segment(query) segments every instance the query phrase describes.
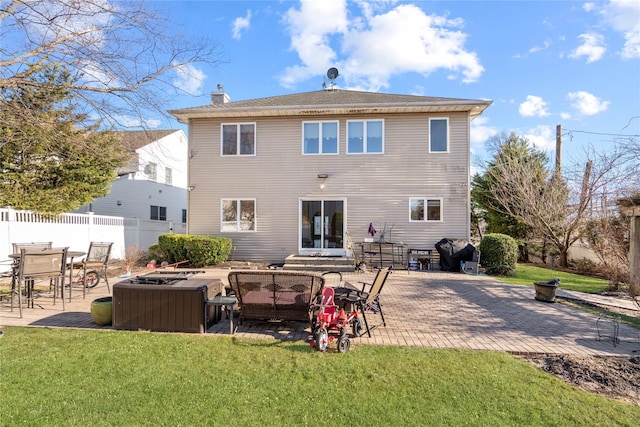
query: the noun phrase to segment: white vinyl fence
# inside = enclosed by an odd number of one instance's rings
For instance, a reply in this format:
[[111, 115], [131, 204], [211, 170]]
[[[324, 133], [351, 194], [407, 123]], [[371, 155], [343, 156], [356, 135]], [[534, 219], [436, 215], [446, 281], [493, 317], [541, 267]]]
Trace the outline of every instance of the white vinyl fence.
[[12, 253], [12, 243], [41, 242], [52, 242], [54, 247], [67, 247], [71, 250], [87, 252], [91, 241], [113, 242], [112, 259], [123, 259], [127, 248], [136, 248], [146, 252], [149, 246], [156, 243], [159, 235], [172, 232], [182, 234], [186, 232], [185, 224], [175, 224], [171, 221], [158, 221], [97, 215], [92, 213], [84, 214], [63, 214], [56, 217], [50, 218], [28, 211], [22, 211], [1, 208], [0, 213], [0, 260], [6, 255]]

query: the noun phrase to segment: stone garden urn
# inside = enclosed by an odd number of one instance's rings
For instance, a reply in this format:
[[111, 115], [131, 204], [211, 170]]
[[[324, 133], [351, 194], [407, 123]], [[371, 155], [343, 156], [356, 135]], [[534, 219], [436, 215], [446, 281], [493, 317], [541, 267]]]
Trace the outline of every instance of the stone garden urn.
[[535, 292], [535, 299], [539, 301], [546, 302], [555, 302], [556, 296], [556, 291], [560, 283], [560, 279], [553, 279], [546, 282], [534, 282]]

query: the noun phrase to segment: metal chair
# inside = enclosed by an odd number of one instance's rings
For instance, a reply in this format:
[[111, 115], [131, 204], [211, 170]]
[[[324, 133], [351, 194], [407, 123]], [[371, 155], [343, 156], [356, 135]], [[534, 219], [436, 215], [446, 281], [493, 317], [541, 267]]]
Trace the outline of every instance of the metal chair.
[[[16, 280], [18, 289], [18, 304], [21, 318], [22, 316], [22, 286], [25, 285], [27, 307], [31, 301], [31, 307], [34, 307], [34, 288], [36, 279], [49, 279], [53, 284], [54, 306], [57, 298], [58, 286], [62, 291], [64, 287], [67, 254], [68, 248], [60, 248], [29, 251], [21, 248]], [[11, 310], [13, 310], [14, 294], [12, 291], [11, 298]], [[64, 295], [62, 295], [63, 311], [65, 308]]]
[[20, 254], [21, 249], [30, 250], [43, 250], [52, 248], [52, 242], [32, 242], [28, 243], [12, 243], [13, 249], [13, 254]]
[[[91, 242], [89, 248], [87, 255], [78, 266], [83, 269], [83, 277], [86, 277], [87, 270], [96, 269], [100, 275], [104, 277], [109, 293], [110, 289], [108, 281], [107, 269], [113, 244], [113, 242]], [[83, 285], [83, 296], [87, 286]]]
[[[353, 304], [354, 308], [361, 312], [365, 325], [365, 330], [355, 335], [361, 335], [366, 332], [371, 338], [371, 332], [379, 326], [386, 326], [383, 310], [379, 298], [384, 285], [389, 275], [392, 271], [392, 266], [388, 266], [390, 267], [379, 269], [372, 283], [362, 282], [357, 282], [363, 285], [360, 290], [349, 287], [349, 286], [334, 288], [336, 304], [341, 305], [347, 303]], [[375, 313], [379, 313], [381, 317], [381, 323], [373, 326], [370, 326], [365, 312]]]

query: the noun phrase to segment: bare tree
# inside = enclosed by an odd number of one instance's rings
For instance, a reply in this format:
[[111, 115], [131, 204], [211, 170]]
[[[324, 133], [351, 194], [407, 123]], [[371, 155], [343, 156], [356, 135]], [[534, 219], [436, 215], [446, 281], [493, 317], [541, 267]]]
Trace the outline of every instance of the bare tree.
[[618, 194], [632, 182], [638, 182], [638, 158], [630, 155], [627, 147], [617, 147], [609, 153], [600, 153], [590, 149], [586, 159], [581, 165], [577, 164], [562, 177], [552, 171], [546, 171], [546, 178], [541, 180], [540, 171], [535, 164], [524, 162], [516, 156], [501, 156], [501, 151], [497, 152], [494, 160], [485, 173], [490, 176], [493, 183], [489, 188], [494, 209], [521, 221], [537, 231], [559, 251], [559, 266], [568, 266], [568, 250], [580, 237], [583, 225], [592, 212], [594, 198], [607, 194], [611, 195]]
[[174, 90], [186, 90], [179, 82], [200, 72], [192, 65], [198, 63], [216, 63], [218, 44], [210, 40], [183, 37], [173, 31], [168, 21], [142, 1], [128, 2], [105, 0], [0, 0], [0, 90], [39, 85], [38, 80], [32, 77], [52, 66], [61, 67], [72, 73], [67, 90], [89, 120], [102, 120], [105, 127], [149, 126], [149, 115], [165, 114], [166, 105], [164, 96], [169, 96]]

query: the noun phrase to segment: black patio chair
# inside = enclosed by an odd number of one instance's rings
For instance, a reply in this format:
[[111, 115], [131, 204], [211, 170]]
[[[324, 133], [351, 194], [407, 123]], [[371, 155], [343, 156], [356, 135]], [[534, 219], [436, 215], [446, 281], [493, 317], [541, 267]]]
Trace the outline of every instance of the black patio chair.
[[[392, 271], [392, 266], [385, 268], [379, 269], [372, 283], [362, 282], [357, 282], [362, 285], [361, 289], [354, 288], [353, 285], [346, 283], [344, 287], [340, 287], [334, 288], [334, 300], [338, 306], [342, 306], [346, 304], [353, 304], [355, 310], [358, 310], [361, 314], [365, 324], [365, 330], [357, 334], [359, 337], [365, 333], [370, 337], [373, 330], [380, 326], [386, 326], [386, 322], [380, 301], [380, 295], [384, 285], [388, 277]], [[381, 323], [370, 326], [366, 314], [367, 312], [381, 315]]]

